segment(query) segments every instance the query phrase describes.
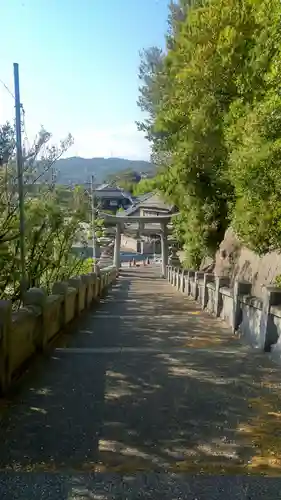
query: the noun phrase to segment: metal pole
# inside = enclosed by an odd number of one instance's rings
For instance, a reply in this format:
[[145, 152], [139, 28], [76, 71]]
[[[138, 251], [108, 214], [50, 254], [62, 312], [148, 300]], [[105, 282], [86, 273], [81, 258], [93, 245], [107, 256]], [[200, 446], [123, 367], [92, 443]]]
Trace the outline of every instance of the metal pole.
[[93, 262], [93, 269], [95, 273], [97, 269], [96, 262], [96, 244], [95, 225], [95, 209], [94, 190], [94, 175], [92, 175], [91, 178], [91, 195], [92, 215], [92, 226], [93, 230], [92, 241], [92, 248], [93, 254], [92, 252]]
[[14, 79], [15, 101], [15, 111], [16, 133], [16, 141], [17, 163], [18, 189], [18, 197], [19, 209], [20, 223], [19, 227], [20, 231], [20, 252], [21, 274], [22, 276], [21, 289], [22, 293], [26, 285], [25, 255], [25, 243], [24, 239], [25, 233], [24, 200], [23, 183], [23, 162], [22, 151], [21, 128], [21, 106], [20, 99], [19, 76], [19, 67], [17, 63], [14, 63]]

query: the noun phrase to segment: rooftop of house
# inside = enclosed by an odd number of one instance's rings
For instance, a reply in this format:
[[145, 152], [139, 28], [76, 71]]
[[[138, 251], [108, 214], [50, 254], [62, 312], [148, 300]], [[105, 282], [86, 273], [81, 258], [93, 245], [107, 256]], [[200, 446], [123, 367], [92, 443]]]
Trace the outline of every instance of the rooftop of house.
[[109, 184], [102, 184], [95, 189], [95, 195], [99, 198], [117, 198], [115, 197], [122, 198], [122, 197], [130, 199], [131, 200], [131, 194], [125, 191], [121, 188], [117, 186], [112, 186]]
[[113, 186], [107, 183], [106, 183], [99, 185], [96, 189], [96, 191], [112, 191], [116, 190], [117, 191], [121, 191], [121, 189], [120, 188], [116, 188], [116, 186]]
[[137, 210], [142, 209], [149, 209], [157, 211], [157, 210], [169, 213], [173, 210], [173, 206], [168, 204], [155, 192], [152, 192], [133, 199], [133, 204], [130, 208], [125, 211], [125, 214], [129, 216], [129, 215], [134, 214]]

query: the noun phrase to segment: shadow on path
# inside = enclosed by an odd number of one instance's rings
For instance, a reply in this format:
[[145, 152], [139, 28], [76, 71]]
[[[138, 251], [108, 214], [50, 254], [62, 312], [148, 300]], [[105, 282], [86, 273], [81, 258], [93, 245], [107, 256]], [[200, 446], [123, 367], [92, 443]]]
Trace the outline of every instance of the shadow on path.
[[[8, 487], [10, 476], [2, 476], [6, 473], [30, 472], [35, 482], [49, 473], [56, 474], [60, 489], [66, 488], [68, 493], [57, 498], [120, 498], [117, 496], [69, 496], [72, 488], [89, 489], [95, 473], [97, 491], [111, 480], [117, 494], [127, 488], [136, 490], [141, 473], [145, 475], [156, 473], [169, 492], [170, 473], [227, 475], [248, 474], [281, 475], [281, 455], [280, 370], [269, 362], [266, 356], [255, 353], [239, 342], [220, 322], [201, 312], [196, 304], [173, 289], [151, 271], [137, 269], [122, 273], [119, 282], [95, 310], [91, 310], [82, 318], [76, 331], [70, 331], [61, 338], [53, 355], [31, 368], [17, 396], [11, 401], [3, 416], [0, 432], [0, 466], [4, 487]], [[242, 480], [236, 486], [238, 498], [251, 498], [240, 493], [245, 486]], [[119, 484], [120, 475], [134, 476], [131, 482]], [[65, 474], [68, 479], [58, 479]]]

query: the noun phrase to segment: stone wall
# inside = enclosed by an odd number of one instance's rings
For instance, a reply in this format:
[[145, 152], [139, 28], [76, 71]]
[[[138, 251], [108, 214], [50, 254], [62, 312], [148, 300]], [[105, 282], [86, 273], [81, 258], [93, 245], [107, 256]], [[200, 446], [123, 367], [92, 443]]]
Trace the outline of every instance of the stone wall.
[[231, 284], [236, 280], [242, 280], [252, 283], [252, 294], [262, 299], [264, 286], [274, 284], [276, 277], [281, 274], [281, 255], [275, 252], [268, 253], [261, 257], [252, 251], [241, 245], [238, 239], [232, 230], [228, 229], [217, 253], [215, 259], [214, 274], [218, 276], [229, 276]]
[[181, 292], [188, 295], [200, 303], [202, 310], [206, 310], [211, 314], [224, 320], [234, 333], [237, 332], [250, 344], [255, 348], [268, 352], [270, 351], [279, 358], [281, 358], [281, 289], [270, 286], [263, 286], [262, 299], [254, 295], [254, 287], [251, 283], [236, 279], [232, 280], [227, 276], [217, 276], [213, 273], [175, 268], [167, 266], [167, 278], [169, 282]]
[[0, 301], [0, 392], [5, 393], [12, 384], [14, 376], [31, 357], [38, 352], [43, 352], [56, 335], [64, 329], [70, 322], [81, 314], [83, 310], [90, 306], [93, 301], [98, 301], [107, 288], [116, 278], [117, 274], [115, 266], [111, 266], [101, 270], [98, 276], [93, 273], [72, 278], [66, 282], [55, 283], [51, 295], [47, 295], [43, 289], [37, 288], [31, 288], [25, 294], [22, 308], [15, 312], [12, 311], [12, 305], [10, 301]]
[[[236, 279], [246, 281], [253, 285], [253, 295], [262, 298], [264, 286], [270, 285], [274, 285], [277, 276], [281, 274], [281, 254], [275, 252], [271, 252], [261, 256], [250, 250], [241, 244], [237, 237], [230, 227], [226, 232], [214, 259], [208, 258], [201, 263], [200, 270], [211, 271], [217, 276], [225, 276], [230, 278], [232, 284]], [[184, 262], [185, 254], [181, 250], [178, 254], [181, 262]]]

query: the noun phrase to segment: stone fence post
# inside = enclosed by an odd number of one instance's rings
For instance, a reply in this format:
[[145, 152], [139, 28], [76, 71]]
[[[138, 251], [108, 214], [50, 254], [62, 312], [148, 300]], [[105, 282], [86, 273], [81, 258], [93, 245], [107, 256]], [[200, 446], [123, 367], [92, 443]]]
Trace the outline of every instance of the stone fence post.
[[169, 279], [170, 284], [174, 284], [173, 283], [174, 270], [172, 266], [170, 266], [170, 281]]
[[195, 274], [195, 271], [193, 270], [188, 270], [187, 275], [186, 288], [185, 292], [187, 295], [191, 295], [191, 279], [194, 278]]
[[172, 265], [171, 270], [171, 282], [172, 286], [175, 286], [176, 280], [176, 267], [175, 269]]
[[97, 277], [96, 275], [96, 280], [95, 285], [96, 283], [95, 290], [95, 299], [97, 302], [100, 298], [101, 292], [101, 277], [99, 274]]
[[185, 270], [182, 270], [180, 278], [180, 290], [183, 294], [185, 290]]
[[229, 277], [216, 276], [215, 279], [215, 283], [216, 287], [215, 288], [214, 314], [217, 318], [219, 316], [222, 303], [222, 298], [219, 289], [224, 286], [229, 286], [229, 281], [230, 283]]
[[83, 283], [85, 286], [85, 307], [89, 307], [93, 299], [92, 277], [93, 273], [89, 274], [87, 274], [81, 275], [81, 279]]
[[170, 284], [171, 282], [171, 267], [169, 264], [167, 267], [167, 279]]
[[270, 352], [271, 346], [274, 342], [271, 335], [269, 320], [270, 314], [270, 310], [271, 306], [281, 305], [281, 289], [273, 286], [267, 286], [264, 291], [263, 304], [261, 315], [260, 326], [260, 338], [263, 339], [264, 351], [266, 352]]
[[69, 286], [67, 282], [55, 282], [52, 288], [52, 293], [56, 295], [60, 295], [62, 299], [61, 320], [61, 326], [63, 327], [69, 322], [73, 319], [76, 313], [77, 303], [76, 296], [77, 298], [77, 290]]
[[194, 289], [194, 297], [196, 301], [198, 299], [199, 291], [199, 280], [203, 279], [204, 277], [204, 272], [200, 271], [196, 271], [195, 273], [195, 277], [194, 284], [195, 282]]
[[95, 273], [92, 272], [88, 274], [90, 283], [89, 285], [90, 291], [88, 293], [88, 301], [93, 302], [95, 294], [95, 281], [96, 277]]
[[176, 282], [176, 268], [172, 267], [172, 275], [171, 282], [172, 286], [175, 286]]
[[25, 292], [23, 302], [24, 306], [31, 306], [33, 309], [35, 314], [41, 314], [42, 316], [40, 319], [41, 332], [40, 335], [38, 349], [44, 350], [46, 346], [47, 340], [46, 334], [46, 330], [48, 327], [46, 314], [46, 310], [47, 294], [43, 289], [34, 287]]
[[75, 312], [75, 316], [77, 315], [78, 316], [84, 308], [85, 300], [85, 292], [82, 280], [80, 276], [76, 276], [78, 277], [73, 277], [68, 280], [68, 285], [76, 290], [76, 301]]
[[179, 290], [180, 286], [180, 268], [177, 268], [176, 273], [176, 281], [175, 285], [177, 290]]
[[233, 288], [233, 315], [231, 328], [233, 333], [237, 331], [241, 321], [241, 313], [240, 296], [242, 295], [246, 295], [250, 294], [251, 290], [251, 283], [242, 281], [235, 280]]
[[170, 283], [173, 284], [174, 274], [174, 270], [173, 266], [170, 266]]
[[208, 293], [207, 284], [214, 281], [215, 279], [215, 278], [214, 274], [208, 273], [204, 273], [204, 283], [203, 294], [202, 303], [202, 307], [203, 311], [207, 306], [208, 300]]
[[169, 281], [171, 285], [173, 282], [173, 267], [171, 266], [169, 266]]

